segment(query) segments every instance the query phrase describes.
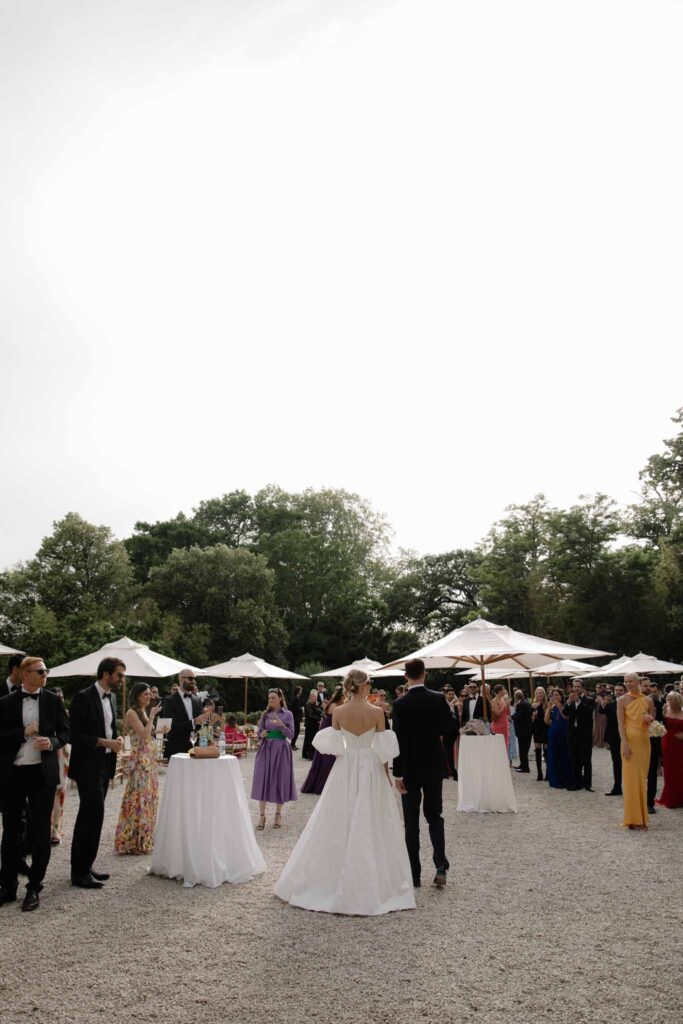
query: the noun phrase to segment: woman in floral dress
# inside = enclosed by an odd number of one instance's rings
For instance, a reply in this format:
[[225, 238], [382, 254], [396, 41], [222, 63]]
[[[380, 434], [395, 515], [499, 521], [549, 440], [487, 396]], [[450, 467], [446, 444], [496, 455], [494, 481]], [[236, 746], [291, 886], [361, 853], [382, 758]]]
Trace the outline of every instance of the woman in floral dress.
[[155, 742], [153, 738], [154, 723], [161, 706], [160, 704], [148, 710], [151, 698], [149, 685], [139, 682], [132, 687], [130, 697], [130, 707], [124, 719], [124, 733], [130, 735], [132, 748], [128, 763], [128, 779], [120, 810], [115, 836], [115, 851], [120, 854], [148, 854], [152, 853], [158, 806], [158, 781]]

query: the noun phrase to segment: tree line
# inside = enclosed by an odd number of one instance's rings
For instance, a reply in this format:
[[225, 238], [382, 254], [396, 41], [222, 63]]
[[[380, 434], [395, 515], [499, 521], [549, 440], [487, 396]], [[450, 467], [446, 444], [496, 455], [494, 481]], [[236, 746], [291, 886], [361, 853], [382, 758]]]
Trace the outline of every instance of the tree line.
[[641, 469], [639, 500], [625, 509], [603, 494], [579, 497], [569, 509], [554, 508], [541, 493], [522, 505], [511, 505], [476, 547], [423, 555], [408, 551], [392, 552], [390, 524], [365, 498], [334, 488], [292, 493], [272, 485], [252, 495], [240, 489], [202, 502], [192, 512], [154, 523], [137, 522], [131, 536], [117, 541], [108, 527], [90, 524], [73, 511], [57, 522], [32, 559], [0, 573], [0, 635], [4, 643], [41, 655], [52, 665], [77, 657], [125, 634], [192, 665], [206, 666], [248, 651], [307, 675], [367, 655], [384, 662], [438, 637], [479, 615], [530, 633], [622, 653], [646, 652], [679, 662], [683, 656], [683, 408], [672, 419], [678, 430]]

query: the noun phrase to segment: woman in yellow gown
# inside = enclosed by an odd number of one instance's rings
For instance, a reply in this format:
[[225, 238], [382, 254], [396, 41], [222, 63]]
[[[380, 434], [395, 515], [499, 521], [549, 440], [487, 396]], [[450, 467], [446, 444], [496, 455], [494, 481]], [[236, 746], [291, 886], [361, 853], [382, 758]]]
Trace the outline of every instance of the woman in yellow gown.
[[654, 706], [650, 698], [641, 693], [639, 676], [633, 672], [624, 677], [627, 692], [618, 699], [617, 716], [621, 741], [622, 769], [622, 784], [624, 800], [624, 827], [641, 830], [647, 829], [649, 820], [647, 808], [647, 780], [650, 757], [650, 741], [648, 731], [649, 723], [653, 720], [655, 712]]

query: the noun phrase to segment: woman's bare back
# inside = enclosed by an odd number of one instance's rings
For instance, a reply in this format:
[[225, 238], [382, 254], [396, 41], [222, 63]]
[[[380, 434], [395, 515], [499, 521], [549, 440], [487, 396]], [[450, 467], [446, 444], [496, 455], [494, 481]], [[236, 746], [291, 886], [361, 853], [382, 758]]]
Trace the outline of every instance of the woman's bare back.
[[342, 728], [359, 737], [372, 729], [379, 731], [385, 731], [385, 719], [383, 711], [368, 703], [364, 700], [352, 699], [343, 705], [335, 707], [332, 717], [332, 726], [336, 729]]

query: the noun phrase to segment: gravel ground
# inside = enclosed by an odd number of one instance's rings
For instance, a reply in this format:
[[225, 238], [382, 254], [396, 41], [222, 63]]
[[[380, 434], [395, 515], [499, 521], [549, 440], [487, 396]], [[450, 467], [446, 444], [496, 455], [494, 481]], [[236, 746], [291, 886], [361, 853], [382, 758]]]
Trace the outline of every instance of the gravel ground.
[[[257, 1021], [414, 1022], [423, 1018], [441, 1022], [529, 1022], [547, 1018], [573, 1022], [671, 1021], [680, 1017], [683, 922], [679, 864], [683, 811], [659, 811], [648, 834], [620, 829], [621, 801], [602, 796], [612, 783], [608, 751], [594, 751], [595, 794], [552, 791], [529, 776], [513, 776], [520, 807], [517, 815], [457, 814], [457, 784], [444, 783], [447, 849], [452, 866], [447, 889], [439, 892], [428, 884], [417, 892], [417, 911], [363, 919], [314, 914], [282, 905], [272, 894], [274, 883], [317, 798], [306, 795], [287, 808], [282, 830], [257, 834], [269, 871], [251, 884], [208, 890], [146, 875], [149, 858], [118, 858], [113, 852], [113, 834], [123, 787], [110, 792], [98, 867], [113, 876], [99, 893], [72, 889], [68, 883], [68, 842], [54, 851], [39, 912], [27, 916], [12, 905], [0, 909], [1, 934], [0, 1001], [3, 1022], [118, 1022]], [[65, 827], [70, 837], [78, 795], [69, 791]], [[297, 781], [301, 782], [309, 766], [295, 753]], [[245, 781], [249, 785], [255, 757], [241, 762]]]

